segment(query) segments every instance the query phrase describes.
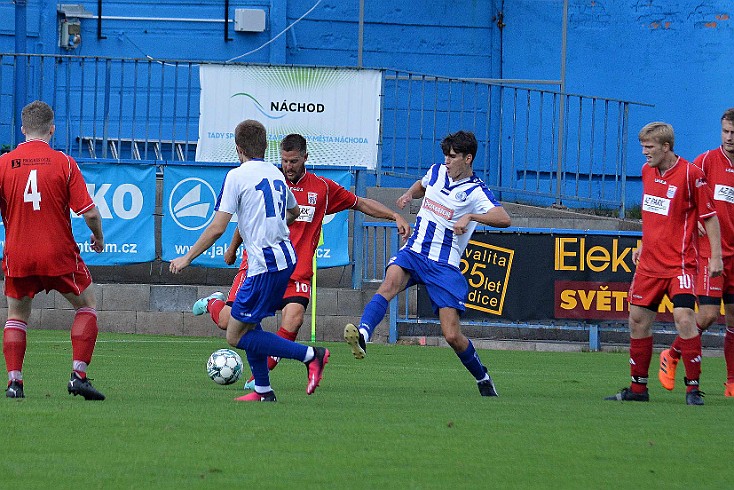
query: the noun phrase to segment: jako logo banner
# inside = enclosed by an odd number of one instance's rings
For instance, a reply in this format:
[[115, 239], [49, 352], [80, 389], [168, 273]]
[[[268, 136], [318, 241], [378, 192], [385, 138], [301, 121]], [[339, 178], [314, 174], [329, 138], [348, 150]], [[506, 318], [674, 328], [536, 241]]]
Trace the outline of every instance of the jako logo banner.
[[[180, 166], [170, 165], [165, 168], [163, 187], [163, 213], [161, 229], [162, 249], [162, 260], [169, 261], [186, 253], [213, 219], [215, 212], [215, 207], [226, 173], [233, 167], [225, 166]], [[239, 260], [232, 266], [225, 264], [223, 257], [236, 227], [236, 215], [232, 220], [224, 233], [214, 245], [193, 261], [192, 265], [222, 268], [239, 266]]]

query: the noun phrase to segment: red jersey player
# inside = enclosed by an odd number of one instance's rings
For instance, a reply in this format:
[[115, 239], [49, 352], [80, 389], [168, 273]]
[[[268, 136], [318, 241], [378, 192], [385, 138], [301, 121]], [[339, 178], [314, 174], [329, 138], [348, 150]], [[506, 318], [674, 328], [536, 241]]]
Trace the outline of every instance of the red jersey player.
[[86, 376], [98, 334], [96, 303], [91, 276], [81, 257], [71, 229], [70, 210], [82, 215], [92, 233], [90, 241], [93, 250], [100, 252], [105, 248], [100, 214], [88, 193], [84, 179], [74, 159], [50, 147], [49, 142], [55, 130], [53, 110], [43, 101], [35, 101], [24, 107], [21, 114], [22, 131], [26, 138], [16, 149], [0, 157], [0, 211], [6, 230], [6, 239], [2, 262], [5, 279], [5, 294], [8, 305], [8, 315], [3, 334], [3, 348], [9, 380], [6, 396], [10, 398], [24, 398], [22, 369], [26, 348], [26, 334], [34, 296], [41, 291], [56, 290], [66, 298], [76, 310], [71, 330], [71, 339], [73, 355], [72, 373], [67, 388], [70, 394], [81, 395], [87, 400], [104, 400], [105, 396], [93, 387]]
[[686, 374], [686, 404], [691, 405], [703, 405], [703, 393], [698, 389], [701, 369], [701, 340], [695, 325], [695, 278], [697, 270], [697, 222], [702, 219], [711, 243], [711, 255], [708, 266], [711, 278], [721, 274], [723, 266], [721, 256], [720, 232], [711, 190], [702, 171], [673, 152], [674, 138], [673, 128], [666, 123], [654, 122], [643, 127], [638, 136], [647, 161], [642, 170], [643, 197], [642, 206], [642, 246], [632, 254], [637, 266], [628, 295], [629, 309], [631, 386], [605, 399], [621, 401], [650, 401], [647, 387], [648, 373], [653, 351], [652, 325], [663, 296], [667, 293], [673, 304], [673, 316], [680, 339], [680, 347]]
[[[724, 343], [724, 354], [727, 372], [727, 380], [725, 384], [725, 397], [734, 397], [734, 107], [725, 111], [721, 119], [721, 146], [700, 155], [694, 160], [694, 164], [703, 170], [707, 181], [713, 192], [716, 211], [720, 226], [722, 255], [724, 267], [722, 276], [709, 278], [707, 260], [711, 255], [711, 249], [708, 237], [704, 236], [699, 239], [699, 255], [702, 259], [699, 264], [699, 273], [696, 287], [699, 309], [696, 319], [700, 331], [705, 330], [716, 321], [719, 315], [722, 298], [724, 303], [726, 327]], [[660, 353], [659, 381], [666, 389], [673, 390], [675, 383], [675, 371], [681, 355], [678, 336], [670, 347]]]
[[[295, 270], [292, 275], [281, 305], [282, 315], [278, 336], [294, 341], [303, 322], [305, 311], [310, 299], [313, 270], [313, 257], [319, 240], [324, 217], [350, 208], [373, 217], [394, 220], [397, 224], [399, 234], [406, 240], [410, 234], [410, 227], [403, 217], [375, 200], [359, 197], [331, 180], [306, 171], [305, 164], [308, 158], [306, 139], [299, 134], [289, 134], [280, 143], [282, 170], [301, 210], [300, 216], [290, 227], [290, 238], [295, 248], [298, 258]], [[247, 257], [245, 256], [227, 298], [220, 291], [197, 301], [191, 309], [196, 316], [208, 311], [216, 324], [221, 328], [225, 328], [230, 314], [231, 305], [237, 292], [247, 275]], [[225, 262], [231, 265], [235, 261], [237, 249], [241, 243], [241, 238], [236, 231], [225, 255]], [[277, 365], [279, 359], [269, 358], [268, 365], [271, 370]], [[245, 388], [250, 388], [250, 381]]]

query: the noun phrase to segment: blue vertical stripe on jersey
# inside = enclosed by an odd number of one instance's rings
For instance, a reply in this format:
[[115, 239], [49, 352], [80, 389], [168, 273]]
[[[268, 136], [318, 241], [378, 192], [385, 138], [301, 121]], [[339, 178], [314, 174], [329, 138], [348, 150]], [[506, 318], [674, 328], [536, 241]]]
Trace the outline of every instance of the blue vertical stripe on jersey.
[[443, 263], [448, 263], [452, 248], [454, 234], [451, 229], [446, 229], [444, 234], [444, 238], [441, 245], [440, 249], [438, 262]]
[[270, 247], [266, 247], [261, 250], [263, 250], [263, 255], [265, 260], [266, 266], [269, 272], [275, 272], [279, 271], [276, 258], [272, 248]]
[[429, 256], [432, 243], [436, 229], [436, 223], [429, 221], [426, 227], [426, 229], [422, 244], [421, 253], [427, 257]]
[[222, 186], [216, 200], [214, 208], [215, 212], [218, 211], [220, 206], [223, 193], [224, 187], [226, 180], [226, 175], [224, 180], [223, 178]]
[[286, 242], [282, 241], [284, 242], [280, 242], [280, 246], [283, 252], [288, 267], [292, 267], [293, 265], [293, 260], [291, 256], [291, 252], [286, 244]]
[[407, 248], [411, 248], [415, 242], [420, 229], [422, 220], [420, 216], [418, 216], [415, 223], [413, 232], [407, 242], [406, 245]]
[[434, 164], [431, 168], [431, 176], [428, 185], [430, 186], [435, 184], [438, 178], [439, 171], [441, 166], [439, 165], [441, 164]]

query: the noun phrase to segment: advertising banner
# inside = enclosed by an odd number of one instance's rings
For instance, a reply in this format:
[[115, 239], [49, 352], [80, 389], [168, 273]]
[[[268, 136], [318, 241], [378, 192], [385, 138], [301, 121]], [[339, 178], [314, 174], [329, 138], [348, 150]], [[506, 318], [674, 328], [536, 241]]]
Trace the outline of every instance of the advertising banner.
[[237, 162], [233, 130], [244, 119], [254, 119], [263, 123], [268, 132], [269, 144], [266, 160], [279, 161], [279, 143], [286, 134], [301, 133], [307, 140], [311, 160], [323, 165], [357, 166], [374, 169], [377, 163], [379, 131], [381, 72], [377, 70], [365, 70], [307, 67], [266, 66], [201, 65], [200, 70], [201, 93], [199, 133], [196, 161], [225, 162]]
[[[542, 321], [563, 320], [625, 323], [629, 313], [627, 294], [635, 269], [631, 254], [640, 244], [642, 234], [634, 232], [577, 232], [565, 230], [561, 232], [475, 232], [459, 264], [469, 286], [464, 318], [479, 320]], [[659, 308], [658, 321], [672, 321], [672, 304], [666, 296]], [[420, 316], [433, 317], [430, 302], [424, 290], [418, 296]]]
[[[115, 163], [80, 163], [79, 166], [87, 184], [87, 189], [101, 214], [105, 243], [104, 253], [96, 253], [91, 248], [90, 239], [91, 233], [83, 218], [71, 213], [72, 230], [83, 259], [87, 265], [98, 266], [120, 265], [147, 262], [155, 260], [155, 234], [154, 230], [155, 190], [156, 185], [155, 166], [151, 165]], [[0, 225], [0, 251], [5, 239], [5, 227]]]
[[102, 216], [105, 241], [105, 251], [98, 254], [91, 250], [89, 241], [90, 232], [84, 221], [83, 217], [72, 214], [72, 228], [83, 259], [88, 265], [117, 265], [147, 262], [155, 260], [155, 224], [154, 219], [156, 184], [155, 165], [111, 163], [81, 163], [80, 168], [87, 184], [87, 188]]
[[[227, 172], [232, 167], [218, 166], [170, 166], [165, 167], [163, 183], [163, 214], [161, 228], [162, 252], [162, 261], [169, 261], [186, 253], [214, 218], [214, 208]], [[224, 254], [231, 241], [236, 225], [236, 215], [233, 216], [225, 232], [211, 247], [191, 263], [196, 266], [224, 268], [228, 267], [237, 268], [241, 260], [242, 246], [238, 252], [238, 258], [231, 267], [224, 263]]]

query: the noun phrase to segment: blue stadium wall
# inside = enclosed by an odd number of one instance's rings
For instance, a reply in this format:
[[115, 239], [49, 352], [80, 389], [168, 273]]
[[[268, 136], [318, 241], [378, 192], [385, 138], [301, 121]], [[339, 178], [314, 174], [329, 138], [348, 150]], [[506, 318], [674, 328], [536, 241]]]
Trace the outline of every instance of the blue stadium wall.
[[[563, 0], [472, 0], [399, 2], [364, 0], [363, 33], [360, 45], [360, 2], [328, 0], [216, 1], [80, 1], [73, 4], [96, 16], [102, 6], [102, 23], [95, 18], [81, 18], [81, 44], [69, 50], [59, 46], [59, 19], [56, 2], [27, 1], [27, 35], [25, 52], [164, 59], [223, 61], [235, 59], [239, 62], [357, 67], [388, 68], [452, 77], [558, 80], [561, 76]], [[566, 92], [636, 101], [653, 107], [635, 107], [630, 113], [628, 161], [628, 175], [637, 176], [643, 161], [635, 138], [638, 129], [648, 121], [664, 120], [676, 127], [676, 151], [688, 159], [720, 143], [719, 117], [725, 108], [734, 106], [734, 93], [729, 87], [734, 76], [734, 67], [727, 59], [734, 45], [734, 4], [727, 0], [568, 0]], [[238, 9], [257, 9], [265, 12], [265, 32], [236, 32], [230, 23], [226, 33], [223, 21], [226, 3], [230, 20]], [[0, 52], [14, 53], [16, 5], [8, 1], [0, 5]], [[311, 12], [274, 42], [266, 43], [313, 8]], [[629, 189], [628, 204], [639, 200], [639, 190]]]

